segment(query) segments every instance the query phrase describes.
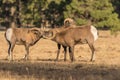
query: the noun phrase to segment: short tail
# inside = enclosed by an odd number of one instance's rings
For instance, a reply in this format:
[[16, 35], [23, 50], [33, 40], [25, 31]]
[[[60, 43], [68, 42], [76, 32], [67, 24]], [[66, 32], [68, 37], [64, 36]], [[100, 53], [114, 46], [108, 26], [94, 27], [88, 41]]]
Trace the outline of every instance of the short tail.
[[91, 24], [91, 31], [93, 35], [94, 39], [95, 42], [98, 38], [99, 33], [98, 33], [97, 29], [93, 26]]

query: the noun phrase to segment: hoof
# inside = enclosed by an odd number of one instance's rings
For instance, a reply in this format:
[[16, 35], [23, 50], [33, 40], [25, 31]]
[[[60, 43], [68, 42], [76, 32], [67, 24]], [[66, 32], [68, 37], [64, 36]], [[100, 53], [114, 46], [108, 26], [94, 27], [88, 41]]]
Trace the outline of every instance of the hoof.
[[90, 62], [94, 62], [96, 61], [91, 59]]
[[29, 59], [25, 58], [20, 59], [26, 61]]
[[13, 62], [13, 59], [9, 59], [8, 58], [9, 62]]
[[68, 60], [64, 59], [64, 63], [65, 62]]
[[71, 62], [75, 62], [77, 60], [74, 59], [72, 60], [71, 61]]
[[55, 62], [59, 60], [57, 59], [54, 60]]

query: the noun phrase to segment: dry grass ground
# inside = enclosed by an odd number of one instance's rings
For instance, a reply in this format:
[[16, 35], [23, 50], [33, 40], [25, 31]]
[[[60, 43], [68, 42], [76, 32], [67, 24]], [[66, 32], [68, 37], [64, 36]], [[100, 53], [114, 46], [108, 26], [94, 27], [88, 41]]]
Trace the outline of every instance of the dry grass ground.
[[67, 56], [67, 60], [68, 61], [64, 62], [64, 57], [63, 50], [61, 50], [61, 52], [60, 57], [58, 62], [54, 62], [54, 60], [56, 57], [57, 46], [55, 42], [48, 40], [42, 39], [35, 45], [30, 48], [30, 60], [28, 61], [20, 61], [20, 59], [24, 56], [25, 52], [24, 46], [20, 46], [16, 45], [14, 49], [13, 56], [14, 54], [14, 61], [10, 63], [6, 60], [5, 60], [8, 54], [7, 55], [8, 44], [5, 39], [4, 37], [4, 33], [2, 30], [0, 33], [0, 79], [3, 80], [57, 80], [55, 79], [64, 80], [104, 80], [102, 79], [107, 80], [120, 80], [120, 46], [120, 34], [116, 37], [112, 35], [110, 35], [110, 31], [99, 31], [99, 38], [95, 43], [96, 52], [95, 57], [95, 62], [89, 62], [91, 56], [91, 52], [87, 44], [81, 45], [76, 45], [75, 50], [75, 55], [76, 61], [72, 63], [70, 61], [68, 53]]

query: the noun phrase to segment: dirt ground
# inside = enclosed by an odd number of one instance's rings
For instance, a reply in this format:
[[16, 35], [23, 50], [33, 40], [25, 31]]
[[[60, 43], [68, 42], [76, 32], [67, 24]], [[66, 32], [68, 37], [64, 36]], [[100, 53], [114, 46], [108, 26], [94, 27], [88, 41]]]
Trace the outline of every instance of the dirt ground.
[[[6, 80], [21, 80], [21, 73], [22, 75], [22, 80], [28, 80], [28, 74], [31, 75], [29, 74], [33, 75], [29, 77], [29, 80], [96, 80], [107, 80], [105, 79], [114, 80], [120, 80], [119, 75], [120, 77], [120, 41], [120, 34], [116, 35], [118, 36], [116, 37], [110, 34], [110, 31], [99, 31], [99, 39], [94, 43], [96, 51], [95, 54], [95, 60], [94, 62], [90, 62], [91, 52], [87, 44], [81, 45], [76, 45], [75, 50], [75, 57], [76, 61], [71, 63], [70, 58], [69, 60], [69, 56], [67, 53], [67, 60], [68, 61], [64, 62], [64, 58], [63, 49], [61, 51], [60, 56], [58, 61], [56, 63], [54, 60], [56, 57], [57, 47], [56, 43], [50, 40], [42, 39], [36, 44], [30, 48], [30, 60], [28, 61], [23, 61], [19, 60], [22, 59], [25, 54], [25, 51], [24, 46], [16, 45], [13, 53], [14, 61], [10, 63], [10, 62], [6, 60], [7, 55], [8, 55], [7, 51], [8, 47], [8, 43], [6, 41], [4, 37], [4, 31], [1, 31], [0, 34], [0, 78]], [[59, 75], [59, 78], [54, 76], [57, 74], [56, 73]], [[40, 77], [40, 75], [41, 75], [48, 78]], [[28, 67], [32, 70], [33, 71], [29, 71]], [[12, 76], [16, 74], [17, 73], [16, 77], [14, 77]], [[23, 68], [25, 68], [25, 72], [24, 70]], [[4, 75], [5, 73], [5, 76], [1, 76]], [[5, 77], [8, 76], [10, 77]], [[53, 77], [51, 78], [48, 77]]]

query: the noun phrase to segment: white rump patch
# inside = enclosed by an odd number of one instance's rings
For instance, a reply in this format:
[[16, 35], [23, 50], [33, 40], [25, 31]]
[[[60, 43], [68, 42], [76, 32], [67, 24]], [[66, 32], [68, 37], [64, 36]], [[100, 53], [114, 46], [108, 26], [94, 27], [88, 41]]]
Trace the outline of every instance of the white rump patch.
[[98, 34], [97, 29], [93, 26], [91, 24], [91, 31], [94, 37], [94, 41], [98, 39]]
[[6, 39], [9, 41], [11, 41], [12, 36], [13, 32], [13, 30], [14, 29], [11, 28], [7, 29], [6, 34]]

